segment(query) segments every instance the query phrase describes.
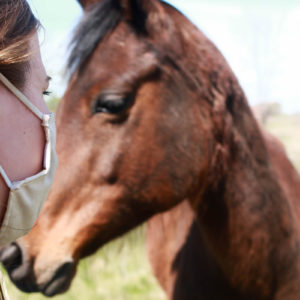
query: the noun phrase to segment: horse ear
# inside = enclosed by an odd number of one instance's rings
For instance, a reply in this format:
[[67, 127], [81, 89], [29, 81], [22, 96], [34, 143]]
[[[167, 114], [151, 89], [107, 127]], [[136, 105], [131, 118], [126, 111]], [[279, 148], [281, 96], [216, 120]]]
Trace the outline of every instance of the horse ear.
[[76, 0], [79, 2], [83, 9], [85, 9], [89, 6], [97, 2], [99, 2], [99, 0]]
[[163, 26], [164, 20], [165, 15], [164, 10], [160, 2], [156, 0], [118, 0], [121, 6], [125, 17], [136, 29], [138, 31], [150, 33], [156, 28], [157, 29], [162, 26]]

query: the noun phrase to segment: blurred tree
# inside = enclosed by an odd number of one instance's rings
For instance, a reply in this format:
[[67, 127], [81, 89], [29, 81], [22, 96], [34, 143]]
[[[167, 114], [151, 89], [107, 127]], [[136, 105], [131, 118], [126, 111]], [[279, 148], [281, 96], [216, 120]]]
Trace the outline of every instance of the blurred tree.
[[58, 104], [60, 100], [60, 98], [54, 95], [50, 95], [46, 101], [46, 103], [48, 107], [51, 112], [55, 112], [57, 108]]
[[265, 125], [270, 117], [278, 115], [281, 113], [281, 105], [277, 102], [261, 102], [261, 103], [256, 105], [252, 107], [254, 114], [258, 120], [260, 122], [264, 125]]

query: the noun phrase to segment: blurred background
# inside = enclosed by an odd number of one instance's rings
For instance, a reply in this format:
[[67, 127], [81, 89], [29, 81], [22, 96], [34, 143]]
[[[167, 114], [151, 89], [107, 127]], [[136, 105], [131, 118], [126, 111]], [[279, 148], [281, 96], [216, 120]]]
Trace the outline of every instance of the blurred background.
[[[300, 88], [299, 79], [300, 61], [299, 57], [300, 49], [299, 29], [300, 25], [300, 0], [171, 0], [167, 2], [178, 8], [188, 17], [216, 44], [228, 61], [238, 78], [247, 95], [248, 99], [261, 123], [284, 143], [289, 156], [300, 171]], [[153, 300], [165, 299], [164, 294], [153, 276], [148, 262], [144, 243], [145, 227], [141, 227], [126, 236], [113, 242], [91, 257], [81, 262], [77, 275], [70, 290], [66, 294], [54, 298], [60, 300], [91, 299], [136, 300], [134, 299]], [[43, 59], [48, 73], [53, 79], [50, 89], [53, 93], [47, 100], [50, 109], [54, 111], [59, 100], [63, 94], [67, 83], [64, 74], [64, 68], [68, 53], [68, 44], [72, 31], [82, 16], [82, 11], [76, 0], [28, 0], [44, 27], [40, 34]], [[6, 277], [10, 297], [15, 300], [33, 299], [45, 299], [40, 295], [29, 295], [23, 294], [14, 288]]]

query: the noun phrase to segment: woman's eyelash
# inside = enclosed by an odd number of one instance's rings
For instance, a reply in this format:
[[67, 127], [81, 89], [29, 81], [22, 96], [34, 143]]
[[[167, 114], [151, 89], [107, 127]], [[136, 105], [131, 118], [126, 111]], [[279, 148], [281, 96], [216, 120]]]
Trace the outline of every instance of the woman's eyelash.
[[43, 95], [47, 95], [47, 96], [51, 95], [52, 92], [47, 90], [43, 92]]

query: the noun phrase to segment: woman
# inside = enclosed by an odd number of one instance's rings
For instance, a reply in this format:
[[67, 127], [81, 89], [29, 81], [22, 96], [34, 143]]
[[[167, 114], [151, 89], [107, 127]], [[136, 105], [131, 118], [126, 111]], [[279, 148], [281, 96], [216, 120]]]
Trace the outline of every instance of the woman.
[[55, 141], [55, 129], [54, 116], [49, 113], [43, 98], [43, 94], [48, 88], [49, 80], [41, 59], [37, 34], [40, 25], [34, 16], [26, 0], [0, 0], [0, 97], [1, 101], [0, 112], [0, 237], [0, 245], [6, 244], [27, 233], [33, 225], [38, 215], [52, 183], [56, 166]]
[[[0, 246], [8, 243], [27, 233], [32, 227], [48, 194], [54, 175], [57, 162], [55, 150], [55, 129], [54, 116], [49, 113], [43, 98], [49, 84], [49, 78], [46, 74], [41, 58], [37, 34], [40, 25], [34, 16], [26, 0], [0, 0], [0, 130]], [[3, 290], [0, 285], [0, 299], [4, 299]]]

